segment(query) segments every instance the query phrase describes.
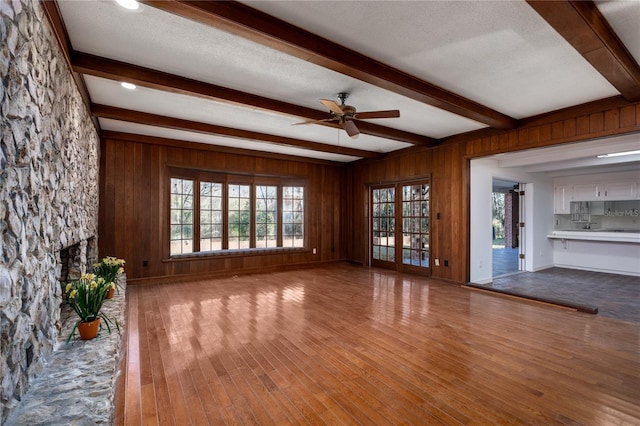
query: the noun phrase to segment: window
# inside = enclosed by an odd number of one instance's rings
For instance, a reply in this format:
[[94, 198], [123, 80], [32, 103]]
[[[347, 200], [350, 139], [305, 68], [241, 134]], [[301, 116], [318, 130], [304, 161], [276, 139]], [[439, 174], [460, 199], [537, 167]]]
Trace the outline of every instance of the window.
[[277, 207], [278, 201], [277, 196], [278, 190], [278, 186], [268, 186], [260, 185], [256, 187], [256, 213], [255, 217], [256, 247], [260, 248], [277, 247]]
[[251, 228], [251, 198], [250, 193], [251, 187], [248, 185], [228, 185], [228, 249], [245, 249], [250, 248]]
[[282, 227], [283, 243], [283, 247], [304, 247], [304, 188], [299, 186], [293, 187], [284, 187], [283, 200], [283, 222]]
[[224, 247], [222, 245], [223, 237], [223, 212], [222, 208], [223, 204], [223, 185], [220, 183], [206, 182], [200, 182], [200, 251], [207, 251], [220, 250]]
[[[306, 245], [304, 231], [305, 225], [305, 186], [285, 184], [285, 180], [277, 178], [253, 178], [194, 171], [176, 171], [170, 180], [169, 235], [169, 255], [173, 256], [204, 252], [227, 252], [256, 249], [302, 248]], [[194, 195], [194, 190], [199, 188], [199, 197]]]
[[171, 205], [170, 212], [170, 240], [171, 254], [184, 254], [193, 252], [193, 213], [194, 209], [193, 202], [193, 181], [184, 179], [171, 178], [170, 201]]

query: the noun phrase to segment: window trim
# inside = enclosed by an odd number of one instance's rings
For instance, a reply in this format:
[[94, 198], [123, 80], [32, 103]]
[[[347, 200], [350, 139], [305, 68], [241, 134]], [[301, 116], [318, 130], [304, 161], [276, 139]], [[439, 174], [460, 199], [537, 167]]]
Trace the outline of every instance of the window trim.
[[[250, 175], [239, 173], [213, 171], [167, 166], [165, 184], [162, 189], [165, 200], [164, 205], [162, 233], [162, 262], [174, 262], [211, 259], [217, 257], [235, 257], [271, 254], [281, 254], [285, 252], [308, 252], [308, 209], [308, 179], [299, 177], [285, 177], [266, 175]], [[189, 179], [194, 181], [194, 194], [193, 252], [181, 254], [171, 254], [171, 236], [170, 232], [171, 214], [171, 182], [172, 178], [181, 179]], [[222, 183], [223, 202], [222, 211], [223, 220], [222, 239], [222, 250], [200, 251], [200, 183], [204, 181], [209, 182]], [[251, 208], [250, 217], [251, 225], [250, 248], [240, 249], [228, 249], [228, 184], [250, 185]], [[255, 205], [255, 189], [256, 185], [278, 186], [277, 222], [277, 247], [256, 248]], [[303, 212], [303, 247], [282, 247], [282, 204], [283, 190], [285, 186], [298, 186], [304, 188]]]

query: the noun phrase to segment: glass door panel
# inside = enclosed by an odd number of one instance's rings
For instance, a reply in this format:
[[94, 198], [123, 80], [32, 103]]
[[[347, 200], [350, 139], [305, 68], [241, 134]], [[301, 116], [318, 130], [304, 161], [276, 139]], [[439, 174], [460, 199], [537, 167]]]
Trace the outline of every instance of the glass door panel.
[[[383, 188], [374, 188], [372, 191], [372, 258], [374, 263], [395, 263], [396, 256], [395, 251], [395, 187], [385, 187]], [[389, 265], [378, 265], [380, 266], [389, 267]]]
[[371, 198], [371, 243], [372, 265], [398, 270], [405, 270], [417, 273], [428, 274], [429, 260], [429, 185], [426, 180], [422, 182], [402, 183], [394, 185], [381, 187], [372, 187]]
[[403, 225], [402, 234], [402, 264], [425, 268], [429, 267], [429, 185], [425, 183], [402, 185], [402, 221]]

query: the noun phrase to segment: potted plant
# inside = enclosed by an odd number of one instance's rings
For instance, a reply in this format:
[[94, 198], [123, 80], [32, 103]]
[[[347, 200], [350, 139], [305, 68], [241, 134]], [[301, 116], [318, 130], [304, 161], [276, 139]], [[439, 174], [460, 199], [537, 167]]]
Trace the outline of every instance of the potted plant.
[[[65, 289], [67, 300], [80, 319], [75, 325], [70, 335], [67, 340], [67, 344], [77, 329], [82, 340], [87, 340], [95, 338], [101, 325], [99, 320], [103, 319], [109, 332], [111, 332], [111, 326], [114, 322], [105, 315], [101, 310], [107, 292], [111, 286], [111, 283], [107, 283], [102, 277], [98, 277], [94, 274], [84, 274], [77, 280], [68, 283]], [[120, 330], [119, 325], [115, 320], [116, 329]]]
[[111, 284], [110, 289], [106, 294], [106, 298], [112, 298], [116, 287], [119, 287], [118, 275], [124, 273], [124, 268], [125, 260], [110, 256], [108, 256], [93, 265], [93, 271], [95, 275], [104, 279], [106, 283]]

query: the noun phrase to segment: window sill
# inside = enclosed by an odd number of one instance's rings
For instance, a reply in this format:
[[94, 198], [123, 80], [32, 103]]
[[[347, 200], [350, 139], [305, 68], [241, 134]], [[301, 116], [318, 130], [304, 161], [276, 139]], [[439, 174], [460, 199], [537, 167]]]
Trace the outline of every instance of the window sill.
[[257, 248], [243, 249], [225, 250], [201, 252], [177, 255], [173, 255], [168, 258], [162, 259], [162, 262], [177, 262], [201, 260], [210, 260], [214, 258], [225, 257], [237, 257], [263, 255], [290, 253], [297, 253], [310, 252], [310, 250], [304, 247], [293, 248], [291, 247], [275, 247], [271, 248]]

